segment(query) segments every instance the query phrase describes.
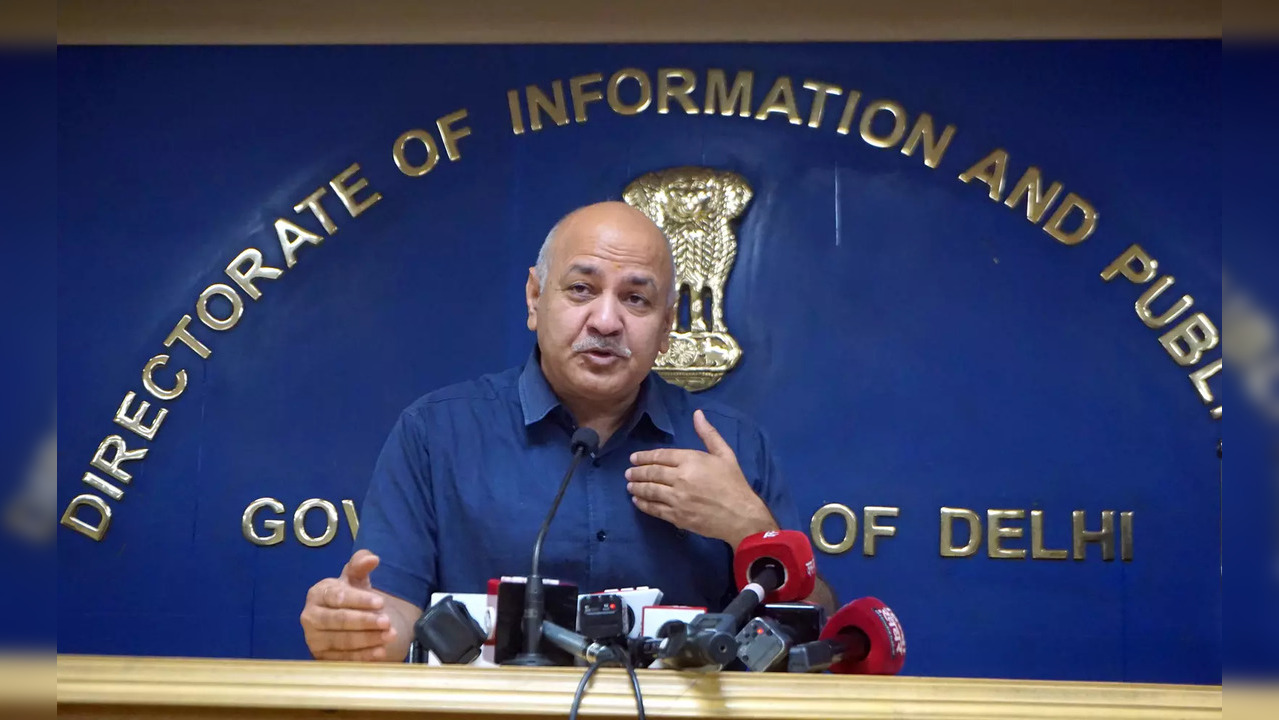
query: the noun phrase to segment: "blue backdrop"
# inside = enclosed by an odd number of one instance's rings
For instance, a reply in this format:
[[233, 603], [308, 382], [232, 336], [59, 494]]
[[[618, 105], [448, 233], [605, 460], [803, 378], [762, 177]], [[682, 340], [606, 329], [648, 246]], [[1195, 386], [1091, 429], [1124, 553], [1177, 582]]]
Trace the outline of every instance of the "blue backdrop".
[[[427, 390], [524, 361], [533, 339], [524, 327], [523, 280], [546, 230], [571, 207], [612, 197], [643, 172], [687, 164], [739, 171], [756, 191], [739, 228], [740, 253], [728, 284], [725, 320], [745, 352], [741, 364], [708, 394], [756, 416], [772, 436], [804, 517], [826, 503], [900, 506], [896, 537], [881, 539], [875, 558], [855, 551], [818, 560], [842, 599], [873, 593], [898, 610], [910, 644], [908, 674], [1211, 683], [1220, 682], [1220, 427], [1132, 307], [1142, 289], [1098, 273], [1133, 242], [1140, 242], [1178, 282], [1157, 307], [1186, 292], [1219, 325], [1221, 305], [1219, 42], [1034, 43], [830, 45], [60, 48], [58, 62], [59, 508], [86, 488], [79, 480], [104, 436], [127, 432], [110, 421], [127, 391], [142, 392], [139, 372], [184, 313], [244, 247], [259, 247], [273, 267], [283, 263], [273, 224], [278, 216], [320, 230], [291, 207], [354, 162], [383, 199], [355, 220], [327, 196], [338, 233], [298, 252], [298, 263], [247, 303], [237, 327], [219, 334], [193, 320], [192, 331], [214, 351], [207, 361], [176, 345], [171, 366], [191, 373], [144, 460], [124, 465], [134, 476], [102, 542], [59, 529], [59, 651], [213, 656], [306, 657], [298, 617], [308, 585], [339, 570], [352, 546], [345, 525], [330, 545], [255, 547], [241, 536], [240, 515], [254, 498], [275, 496], [291, 511], [307, 497], [361, 500], [375, 457], [398, 411]], [[624, 67], [677, 67], [755, 71], [754, 109], [778, 75], [835, 83], [958, 127], [939, 169], [833, 130], [843, 99], [831, 99], [821, 130], [768, 120], [648, 111], [628, 118], [592, 104], [589, 122], [513, 135], [505, 91]], [[1070, 511], [1085, 510], [1095, 530], [1102, 510], [1134, 511], [1135, 560], [1029, 561], [938, 557], [939, 507], [1044, 509], [1049, 547], [1070, 547]], [[998, 146], [1009, 151], [1008, 190], [1031, 164], [1099, 210], [1097, 232], [1080, 246], [1066, 247], [956, 175]], [[390, 154], [395, 137], [464, 106], [472, 135], [461, 140], [462, 157], [415, 179], [399, 173]]]

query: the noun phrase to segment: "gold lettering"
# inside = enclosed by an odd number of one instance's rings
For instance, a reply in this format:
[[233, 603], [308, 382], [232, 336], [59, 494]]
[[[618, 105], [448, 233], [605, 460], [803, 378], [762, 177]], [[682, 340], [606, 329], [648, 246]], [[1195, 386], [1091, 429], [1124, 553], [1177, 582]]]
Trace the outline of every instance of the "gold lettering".
[[752, 113], [750, 108], [753, 84], [753, 71], [737, 71], [731, 91], [727, 85], [724, 70], [712, 67], [707, 73], [707, 84], [704, 114], [713, 114], [717, 112], [726, 117], [732, 116], [736, 106], [738, 115], [743, 118], [751, 117]]
[[851, 126], [861, 95], [860, 91], [850, 90], [847, 95], [844, 108], [842, 112], [840, 121], [836, 129], [839, 134], [847, 135], [850, 131]]
[[136, 398], [136, 394], [130, 390], [125, 396], [114, 417], [116, 423], [132, 431], [147, 440], [153, 440], [159, 427], [168, 413], [168, 409], [158, 408], [154, 421], [148, 426], [143, 423], [143, 417], [150, 408], [150, 403], [146, 401], [141, 401], [138, 409], [135, 414], [129, 415], [129, 408]]
[[1184, 320], [1159, 338], [1161, 344], [1172, 358], [1181, 366], [1188, 366], [1197, 363], [1205, 351], [1213, 349], [1219, 344], [1220, 334], [1215, 326], [1205, 313], [1199, 312]]
[[[59, 523], [86, 536], [95, 541], [101, 541], [111, 521], [112, 511], [108, 504], [98, 496], [90, 494], [82, 494], [72, 499], [61, 518]], [[100, 518], [96, 524], [87, 523], [76, 516], [76, 511], [82, 507], [89, 507], [98, 511]]]
[[464, 126], [455, 129], [453, 125], [468, 117], [468, 111], [464, 108], [437, 119], [437, 128], [445, 148], [446, 154], [450, 161], [456, 161], [462, 157], [458, 144], [459, 139], [472, 135], [470, 126]]
[[320, 245], [323, 240], [320, 236], [312, 233], [282, 218], [278, 218], [275, 222], [275, 227], [278, 239], [286, 261], [286, 266], [290, 268], [296, 264], [296, 254], [298, 249], [305, 244]]
[[1107, 510], [1102, 512], [1102, 529], [1098, 531], [1085, 531], [1085, 511], [1076, 509], [1072, 514], [1072, 534], [1073, 556], [1076, 561], [1083, 561], [1086, 557], [1086, 543], [1099, 543], [1101, 547], [1102, 559], [1106, 561], [1113, 561], [1115, 552], [1114, 511]]
[[563, 89], [563, 84], [559, 79], [552, 82], [552, 91], [554, 99], [549, 98], [535, 85], [526, 85], [526, 94], [531, 131], [539, 131], [543, 128], [542, 116], [543, 112], [560, 127], [569, 123], [568, 112]]
[[755, 116], [756, 120], [765, 120], [770, 113], [786, 114], [791, 124], [800, 126], [803, 122], [795, 102], [792, 83], [789, 77], [781, 76], [776, 80]]
[[[884, 148], [892, 147], [902, 139], [906, 130], [905, 109], [898, 103], [891, 100], [875, 100], [868, 105], [862, 116], [860, 124], [860, 134], [865, 142], [875, 147]], [[874, 119], [879, 112], [886, 110], [893, 116], [893, 130], [886, 136], [876, 135], [873, 130]]]
[[[131, 481], [132, 475], [120, 467], [121, 462], [140, 460], [146, 456], [148, 449], [144, 447], [133, 451], [128, 450], [127, 445], [123, 438], [118, 435], [112, 435], [105, 438], [99, 445], [91, 461], [91, 465], [109, 474], [120, 482], [127, 483]], [[107, 461], [106, 456], [108, 449], [114, 450], [112, 458]]]
[[[200, 295], [196, 304], [197, 315], [203, 323], [211, 329], [219, 331], [225, 331], [231, 329], [237, 324], [243, 313], [243, 303], [237, 292], [226, 284], [219, 283], [208, 286]], [[209, 311], [208, 304], [214, 295], [224, 297], [231, 304], [231, 314], [225, 318], [217, 318]]]
[[1043, 528], [1043, 510], [1031, 510], [1031, 559], [1063, 560], [1068, 558], [1068, 552], [1063, 549], [1048, 549], [1045, 544]]
[[988, 509], [987, 514], [987, 536], [988, 556], [992, 558], [1015, 559], [1024, 559], [1027, 551], [1023, 548], [1016, 549], [1004, 548], [1001, 541], [1005, 538], [1022, 538], [1024, 527], [1006, 527], [1002, 525], [1003, 520], [1023, 519], [1025, 515], [1025, 510], [1004, 510]]
[[[1207, 383], [1208, 379], [1221, 372], [1223, 365], [1223, 359], [1219, 358], [1214, 361], [1196, 370], [1189, 375], [1190, 380], [1197, 393], [1205, 405], [1211, 404], [1215, 399]], [[1212, 415], [1216, 420], [1221, 418], [1221, 406], [1213, 409]], [[1278, 370], [1279, 366], [1275, 366]]]
[[821, 127], [827, 95], [838, 96], [843, 92], [840, 86], [813, 80], [805, 80], [802, 87], [814, 93], [809, 117], [808, 126], [815, 129]]
[[1154, 329], [1162, 328], [1184, 313], [1193, 303], [1193, 298], [1188, 295], [1184, 295], [1167, 311], [1163, 315], [1156, 317], [1149, 307], [1165, 290], [1173, 285], [1175, 281], [1174, 276], [1168, 275], [1161, 278], [1147, 289], [1136, 302], [1135, 309], [1138, 316], [1147, 327]]
[[[838, 503], [829, 503], [816, 510], [810, 522], [810, 532], [815, 548], [822, 552], [830, 554], [840, 554], [848, 551], [855, 545], [857, 530], [857, 519], [852, 510], [845, 505]], [[844, 536], [839, 543], [831, 543], [824, 534], [822, 527], [823, 522], [829, 515], [835, 515], [842, 518], [845, 522]]]
[[868, 506], [864, 508], [863, 525], [863, 556], [874, 557], [876, 553], [876, 541], [878, 537], [891, 537], [896, 535], [897, 528], [893, 526], [882, 526], [875, 523], [879, 517], [899, 517], [900, 508], [894, 507]]
[[1143, 284], [1150, 281], [1155, 275], [1159, 264], [1138, 244], [1133, 244], [1121, 254], [1100, 273], [1103, 281], [1110, 282], [1116, 275], [1121, 274], [1134, 284]]
[[[328, 544], [336, 535], [338, 524], [338, 517], [336, 509], [331, 502], [316, 497], [305, 501], [298, 507], [293, 516], [294, 532], [300, 543], [308, 547], [318, 547]], [[318, 537], [313, 537], [308, 534], [305, 528], [305, 517], [309, 511], [318, 508], [322, 509], [326, 519], [326, 525], [324, 533]]]
[[268, 530], [270, 534], [264, 537], [257, 533], [255, 527], [255, 519], [258, 512], [265, 507], [269, 507], [275, 514], [282, 514], [285, 510], [284, 505], [274, 498], [264, 497], [255, 500], [247, 506], [242, 515], [242, 535], [253, 544], [261, 546], [271, 546], [283, 542], [285, 521], [278, 519], [268, 519], [263, 522], [263, 527]]
[[165, 339], [163, 343], [164, 347], [171, 347], [175, 340], [180, 340], [203, 359], [207, 359], [211, 354], [211, 350], [196, 338], [186, 329], [192, 318], [188, 315], [183, 315], [169, 335]]
[[[659, 70], [658, 81], [658, 114], [665, 114], [669, 113], [669, 102], [672, 98], [676, 100], [687, 114], [698, 115], [698, 107], [689, 95], [696, 87], [696, 75], [692, 70], [681, 68], [664, 68]], [[643, 85], [647, 85], [646, 77]]]
[[[239, 253], [236, 257], [226, 268], [225, 272], [251, 299], [256, 300], [260, 298], [262, 293], [252, 282], [256, 279], [275, 279], [283, 275], [283, 270], [269, 266], [265, 266], [262, 253], [256, 248], [248, 248]], [[240, 269], [247, 260], [251, 264], [247, 272]], [[323, 215], [322, 223], [327, 221], [326, 227], [332, 224], [327, 215]], [[329, 233], [337, 232], [335, 225]]]
[[172, 388], [167, 390], [158, 386], [153, 379], [153, 373], [156, 367], [162, 367], [168, 363], [169, 355], [161, 354], [150, 359], [143, 368], [142, 377], [144, 388], [155, 397], [160, 400], [173, 400], [180, 396], [185, 389], [187, 382], [187, 375], [185, 370], [179, 370], [176, 374], [175, 384]]
[[[1044, 231], [1063, 244], [1071, 246], [1079, 244], [1088, 238], [1095, 230], [1098, 214], [1090, 203], [1072, 192], [1068, 194], [1044, 227]], [[1070, 233], [1062, 230], [1061, 226], [1070, 213], [1076, 209], [1081, 210], [1082, 217], [1079, 227]]]
[[956, 127], [952, 125], [946, 125], [939, 140], [935, 135], [932, 116], [927, 113], [921, 113], [901, 150], [901, 154], [910, 157], [922, 141], [924, 161], [927, 167], [934, 169], [939, 165], [948, 147], [956, 132]]
[[342, 502], [343, 511], [348, 523], [352, 539], [356, 539], [359, 528], [359, 520], [353, 500], [345, 499]]
[[107, 482], [91, 472], [85, 472], [82, 478], [82, 482], [89, 486], [102, 492], [112, 499], [117, 501], [121, 499], [124, 494], [123, 490]]
[[[942, 507], [940, 511], [940, 557], [965, 557], [974, 555], [979, 548], [982, 540], [981, 521], [978, 515], [972, 510], [959, 508]], [[958, 519], [967, 523], [969, 531], [969, 537], [967, 543], [961, 547], [955, 547], [953, 543], [954, 532], [953, 528], [954, 522]]]
[[517, 136], [523, 134], [525, 130], [523, 115], [519, 102], [519, 91], [515, 89], [507, 90], [508, 108], [512, 123], [512, 132]]
[[574, 77], [570, 79], [570, 92], [573, 102], [576, 122], [580, 124], [587, 122], [586, 107], [588, 103], [603, 100], [603, 94], [598, 90], [587, 90], [586, 86], [600, 83], [604, 79], [600, 73], [592, 73]]
[[[423, 129], [411, 129], [401, 134], [394, 143], [393, 150], [393, 156], [396, 166], [403, 174], [413, 177], [419, 177], [431, 171], [437, 165], [439, 158], [438, 148], [432, 135]], [[415, 140], [422, 144], [426, 150], [426, 159], [420, 164], [413, 164], [406, 158], [405, 147], [410, 140]]]
[[[359, 163], [353, 163], [330, 181], [329, 185], [339, 197], [345, 207], [352, 218], [357, 217], [383, 197], [380, 193], [374, 192], [363, 201], [357, 201], [355, 195], [368, 185], [367, 179], [360, 178], [354, 183], [349, 185], [345, 184], [360, 168]], [[446, 135], [445, 140], [447, 146], [449, 139]], [[465, 116], [465, 110], [461, 110], [462, 115]], [[441, 132], [445, 129], [441, 124]]]
[[[626, 68], [613, 74], [610, 79], [607, 88], [607, 99], [610, 106], [616, 113], [626, 116], [634, 116], [645, 110], [651, 104], [653, 92], [650, 80], [646, 73], [636, 68]], [[636, 81], [639, 89], [639, 100], [633, 104], [627, 104], [622, 101], [620, 95], [620, 84], [627, 79]], [[665, 95], [661, 102], [665, 104]], [[692, 112], [696, 112], [695, 105]]]
[[1007, 152], [1002, 149], [996, 149], [984, 158], [973, 164], [970, 168], [959, 174], [958, 178], [966, 184], [975, 179], [988, 185], [990, 199], [998, 202], [1002, 196], [1006, 178]]
[[337, 227], [323, 207], [319, 200], [327, 193], [327, 187], [320, 187], [293, 208], [296, 213], [301, 213], [305, 207], [309, 209], [330, 236], [337, 231]]
[[1129, 562], [1133, 560], [1133, 519], [1134, 513], [1130, 511], [1120, 512], [1120, 553], [1122, 561]]
[[1041, 193], [1041, 176], [1039, 168], [1031, 166], [1023, 175], [1005, 201], [1005, 205], [1010, 208], [1015, 208], [1024, 196], [1026, 203], [1026, 217], [1030, 222], [1038, 224], [1049, 207], [1053, 205], [1062, 189], [1062, 183], [1054, 182], [1050, 185], [1046, 196]]

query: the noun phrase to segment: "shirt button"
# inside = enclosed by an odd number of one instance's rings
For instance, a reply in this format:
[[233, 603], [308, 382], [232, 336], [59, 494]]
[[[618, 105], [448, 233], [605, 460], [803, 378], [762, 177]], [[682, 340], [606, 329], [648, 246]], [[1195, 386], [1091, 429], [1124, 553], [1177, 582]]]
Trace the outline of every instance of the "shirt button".
[[606, 531], [601, 529], [596, 533], [596, 537], [598, 541], [602, 542], [606, 540], [607, 536]]

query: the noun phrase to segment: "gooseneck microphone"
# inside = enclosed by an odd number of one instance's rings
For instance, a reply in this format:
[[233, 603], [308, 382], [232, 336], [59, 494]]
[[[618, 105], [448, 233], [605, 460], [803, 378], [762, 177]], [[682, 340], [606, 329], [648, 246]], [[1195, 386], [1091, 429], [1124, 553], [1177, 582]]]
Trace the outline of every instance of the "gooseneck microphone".
[[599, 444], [599, 437], [595, 430], [582, 426], [574, 432], [571, 441], [572, 459], [548, 513], [538, 533], [533, 550], [531, 572], [526, 582], [522, 621], [524, 646], [523, 652], [503, 664], [521, 666], [549, 666], [554, 664], [540, 649], [545, 611], [545, 602], [543, 582], [539, 572], [541, 551], [550, 525], [574, 472], [582, 458], [597, 451]]

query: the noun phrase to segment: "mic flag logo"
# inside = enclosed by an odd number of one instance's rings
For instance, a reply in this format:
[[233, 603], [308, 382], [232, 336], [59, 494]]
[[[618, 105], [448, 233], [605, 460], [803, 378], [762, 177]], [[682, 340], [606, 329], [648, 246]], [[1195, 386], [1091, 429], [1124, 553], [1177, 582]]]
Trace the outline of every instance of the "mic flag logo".
[[903, 630], [895, 614], [890, 608], [882, 606], [874, 609], [874, 611], [884, 626], [892, 642], [891, 653], [894, 658], [902, 656], [906, 653], [906, 643]]
[[[747, 182], [737, 173], [698, 167], [678, 167], [648, 173], [629, 183], [623, 194], [624, 201], [647, 215], [669, 239], [675, 264], [678, 303], [670, 334], [668, 350], [657, 357], [654, 370], [666, 380], [694, 393], [715, 386], [739, 361], [743, 351], [724, 323], [725, 286], [737, 253], [737, 240], [732, 224], [744, 212], [754, 193]], [[686, 291], [688, 300], [688, 327], [680, 325]]]

